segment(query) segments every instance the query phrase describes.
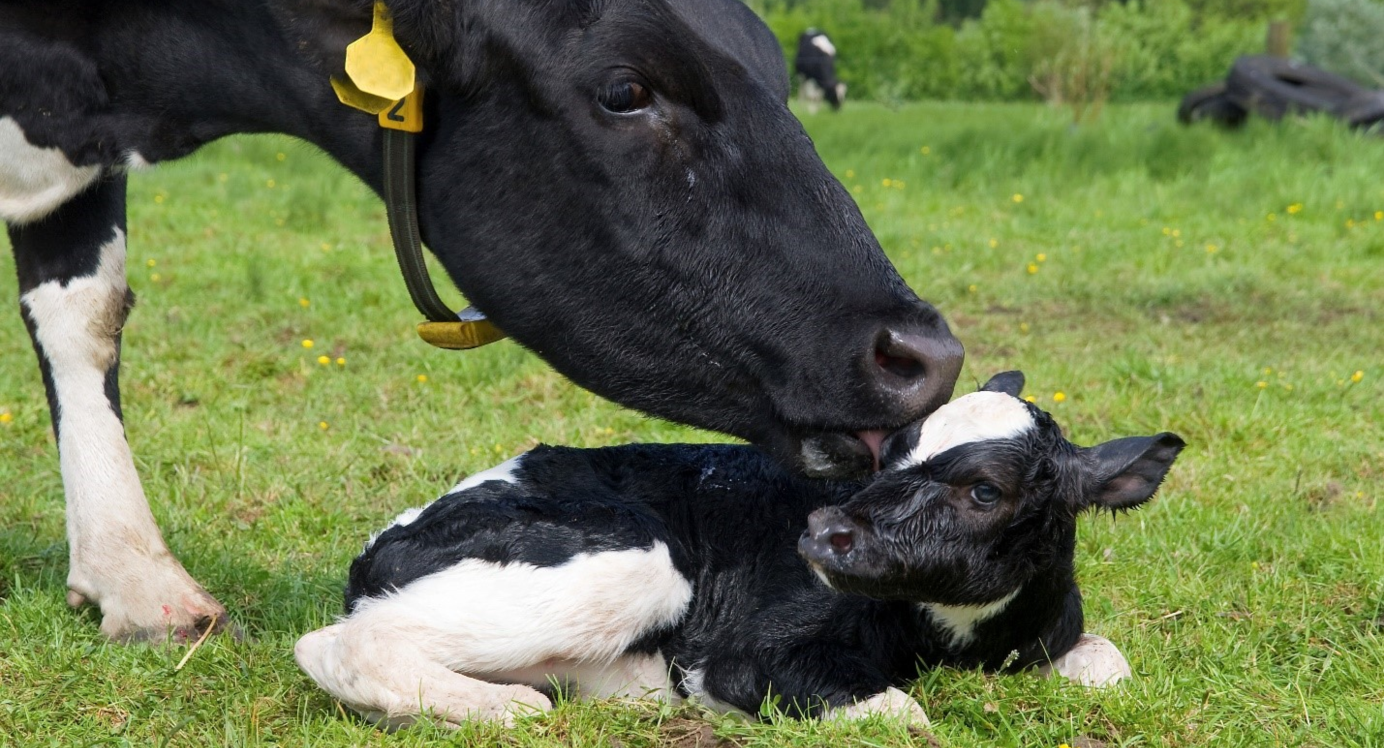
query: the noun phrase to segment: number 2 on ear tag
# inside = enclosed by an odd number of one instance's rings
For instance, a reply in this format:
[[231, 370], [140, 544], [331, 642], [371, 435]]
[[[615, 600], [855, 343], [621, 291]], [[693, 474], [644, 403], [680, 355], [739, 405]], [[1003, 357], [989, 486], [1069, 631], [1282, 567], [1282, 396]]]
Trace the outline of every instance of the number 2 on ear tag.
[[415, 67], [394, 37], [392, 19], [386, 6], [382, 0], [375, 0], [371, 32], [347, 46], [346, 52], [345, 69], [352, 83], [362, 92], [391, 101], [403, 100], [415, 88]]
[[378, 111], [378, 123], [380, 127], [415, 133], [421, 132], [423, 128], [422, 105], [421, 101], [424, 89], [422, 86], [416, 86], [414, 90], [403, 98], [396, 102], [391, 102], [385, 109]]

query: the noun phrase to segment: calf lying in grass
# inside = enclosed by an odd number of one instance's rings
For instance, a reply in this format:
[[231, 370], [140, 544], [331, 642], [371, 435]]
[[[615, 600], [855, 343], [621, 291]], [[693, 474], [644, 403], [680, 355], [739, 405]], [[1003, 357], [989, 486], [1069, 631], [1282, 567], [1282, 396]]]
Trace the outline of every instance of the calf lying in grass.
[[351, 567], [344, 620], [302, 637], [295, 650], [298, 663], [318, 684], [366, 718], [398, 726], [425, 712], [445, 721], [498, 718], [551, 707], [547, 691], [556, 683], [581, 697], [632, 695], [671, 699], [691, 696], [710, 706], [755, 713], [772, 693], [787, 712], [799, 716], [892, 713], [926, 724], [921, 708], [897, 687], [916, 677], [919, 668], [949, 665], [1000, 670], [1046, 664], [1090, 684], [1117, 679], [1125, 662], [1106, 640], [1082, 636], [1081, 598], [1072, 572], [1077, 515], [1086, 508], [1129, 509], [1151, 498], [1184, 443], [1174, 434], [1122, 439], [1083, 449], [1066, 441], [1049, 415], [1017, 398], [1023, 376], [1010, 372], [885, 440], [882, 471], [866, 483], [825, 483], [791, 476], [753, 448], [722, 445], [633, 445], [600, 449], [538, 448], [466, 481], [429, 506], [404, 513], [370, 542]]

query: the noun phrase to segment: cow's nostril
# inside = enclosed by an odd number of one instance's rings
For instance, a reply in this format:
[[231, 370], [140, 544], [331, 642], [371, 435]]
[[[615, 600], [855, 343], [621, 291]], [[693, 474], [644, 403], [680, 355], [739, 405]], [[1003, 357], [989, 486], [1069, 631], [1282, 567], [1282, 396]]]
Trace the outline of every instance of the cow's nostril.
[[926, 366], [922, 361], [908, 356], [896, 355], [882, 348], [876, 348], [875, 355], [876, 365], [883, 370], [902, 379], [911, 380], [923, 377], [926, 372]]
[[941, 405], [950, 395], [965, 355], [960, 344], [943, 325], [915, 326], [904, 325], [881, 329], [877, 332], [866, 360], [873, 392], [901, 418], [914, 419]]
[[829, 543], [834, 553], [843, 555], [849, 553], [853, 546], [853, 534], [849, 532], [836, 532], [829, 536]]

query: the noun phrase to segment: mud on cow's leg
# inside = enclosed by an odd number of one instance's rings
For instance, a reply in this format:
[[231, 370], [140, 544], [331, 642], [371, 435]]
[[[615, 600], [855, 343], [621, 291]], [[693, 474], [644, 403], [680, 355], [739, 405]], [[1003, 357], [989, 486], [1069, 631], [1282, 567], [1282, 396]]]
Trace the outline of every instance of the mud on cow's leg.
[[73, 605], [96, 604], [102, 610], [102, 632], [118, 641], [197, 637], [208, 626], [226, 626], [226, 610], [194, 581], [167, 548], [149, 508], [124, 434], [118, 388], [121, 330], [134, 299], [125, 279], [125, 175], [117, 173], [100, 176], [89, 188], [46, 215], [8, 228], [19, 276], [21, 311], [38, 357], [57, 440], [66, 501], [66, 520], [70, 558], [68, 602]]

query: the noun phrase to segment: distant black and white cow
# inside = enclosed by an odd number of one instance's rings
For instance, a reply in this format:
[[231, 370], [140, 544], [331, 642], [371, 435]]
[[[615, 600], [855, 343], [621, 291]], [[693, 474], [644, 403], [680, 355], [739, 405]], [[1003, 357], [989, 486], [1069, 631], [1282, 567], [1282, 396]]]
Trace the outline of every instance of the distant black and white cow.
[[836, 48], [825, 32], [810, 27], [799, 36], [797, 52], [795, 56], [794, 66], [799, 79], [800, 94], [813, 112], [824, 97], [833, 110], [839, 110], [845, 98], [846, 85], [838, 80], [836, 72]]
[[[738, 0], [459, 0], [388, 0], [395, 37], [413, 60], [427, 92], [418, 144], [418, 206], [423, 238], [462, 291], [503, 330], [582, 386], [631, 408], [748, 439], [799, 471], [840, 475], [872, 461], [881, 433], [928, 413], [949, 398], [963, 354], [938, 312], [907, 287], [885, 256], [849, 195], [827, 170], [786, 105], [789, 83], [780, 46], [765, 26]], [[382, 189], [382, 135], [375, 118], [339, 104], [328, 79], [342, 74], [345, 46], [371, 28], [372, 0], [8, 0], [0, 4], [0, 205], [17, 265], [21, 312], [36, 351], [54, 425], [67, 506], [69, 603], [100, 605], [103, 632], [118, 639], [185, 637], [227, 621], [225, 609], [190, 577], [167, 547], [149, 509], [123, 429], [118, 383], [121, 333], [133, 302], [126, 272], [126, 172], [187, 155], [209, 141], [243, 131], [287, 133], [319, 146], [378, 192]]]
[[567, 684], [580, 696], [641, 695], [670, 699], [692, 696], [707, 704], [754, 714], [771, 693], [794, 715], [894, 713], [925, 723], [920, 707], [896, 688], [916, 677], [919, 665], [1015, 669], [1044, 664], [1086, 685], [1105, 685], [1129, 673], [1123, 657], [1107, 640], [1083, 635], [1081, 596], [1074, 577], [1075, 518], [1086, 509], [1130, 510], [1151, 498], [1184, 443], [1174, 434], [1122, 439], [1083, 449], [1067, 441], [1049, 415], [1017, 397], [1023, 376], [1010, 372], [887, 439], [885, 469], [867, 483], [810, 481], [788, 473], [753, 448], [736, 446], [636, 445], [589, 450], [541, 447], [466, 480], [428, 507], [408, 511], [370, 541], [351, 567], [344, 620], [304, 636], [295, 648], [298, 663], [319, 685], [367, 718], [398, 725], [429, 711], [442, 720], [505, 719], [529, 709], [547, 709], [549, 683]]

